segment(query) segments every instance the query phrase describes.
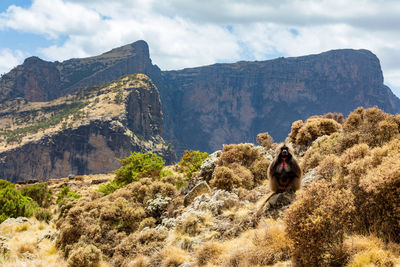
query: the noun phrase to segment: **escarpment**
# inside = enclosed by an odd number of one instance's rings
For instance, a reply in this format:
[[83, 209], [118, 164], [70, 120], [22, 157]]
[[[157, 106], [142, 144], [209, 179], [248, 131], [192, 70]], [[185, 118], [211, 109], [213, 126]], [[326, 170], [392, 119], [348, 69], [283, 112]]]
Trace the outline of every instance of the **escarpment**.
[[400, 112], [400, 101], [383, 82], [383, 76], [379, 60], [372, 52], [365, 50], [342, 49], [325, 52], [320, 54], [260, 61], [244, 61], [228, 64], [220, 64], [179, 70], [163, 71], [151, 62], [148, 44], [143, 41], [138, 41], [93, 57], [67, 60], [63, 62], [48, 62], [35, 58], [29, 58], [22, 64], [0, 78], [0, 103], [18, 97], [31, 101], [46, 101], [79, 91], [84, 87], [112, 81], [123, 75], [133, 73], [143, 73], [150, 77], [159, 90], [163, 120], [163, 137], [173, 145], [179, 156], [186, 149], [198, 150], [212, 152], [227, 143], [254, 142], [258, 132], [268, 131], [276, 141], [282, 141], [287, 135], [293, 121], [331, 112], [343, 113], [344, 116], [359, 106], [366, 107], [376, 106], [390, 113]]
[[90, 174], [111, 172], [120, 166], [118, 159], [126, 157], [133, 151], [142, 152], [153, 152], [163, 157], [166, 162], [171, 164], [175, 159], [175, 154], [171, 147], [161, 138], [162, 128], [162, 115], [158, 90], [147, 76], [139, 74], [124, 77], [107, 85], [89, 88], [76, 94], [70, 95], [47, 102], [40, 103], [17, 101], [3, 104], [3, 112], [1, 120], [0, 176], [11, 181], [34, 179], [44, 180], [50, 178], [64, 177], [70, 174]]

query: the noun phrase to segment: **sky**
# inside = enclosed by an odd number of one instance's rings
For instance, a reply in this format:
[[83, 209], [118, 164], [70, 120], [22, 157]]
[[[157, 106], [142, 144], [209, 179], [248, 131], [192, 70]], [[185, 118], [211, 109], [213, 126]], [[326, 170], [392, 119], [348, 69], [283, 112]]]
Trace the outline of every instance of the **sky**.
[[26, 58], [33, 55], [49, 61], [61, 61], [71, 58], [94, 56], [123, 45], [139, 40], [144, 40], [149, 44], [152, 61], [163, 70], [179, 69], [224, 62], [234, 62], [242, 60], [266, 60], [278, 57], [300, 56], [319, 53], [333, 49], [350, 48], [371, 50], [380, 60], [384, 77], [384, 83], [389, 86], [396, 95], [400, 97], [400, 1], [393, 0], [254, 0], [67, 0], [0, 0], [0, 74], [6, 73]]

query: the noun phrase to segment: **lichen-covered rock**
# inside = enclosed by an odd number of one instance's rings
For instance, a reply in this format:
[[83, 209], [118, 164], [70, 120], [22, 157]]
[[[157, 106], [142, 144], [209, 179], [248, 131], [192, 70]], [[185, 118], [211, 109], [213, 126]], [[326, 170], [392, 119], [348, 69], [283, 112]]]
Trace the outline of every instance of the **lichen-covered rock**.
[[210, 211], [214, 215], [220, 214], [222, 210], [235, 206], [239, 204], [239, 197], [234, 193], [222, 190], [215, 190], [211, 196], [207, 194], [200, 195], [199, 197], [195, 198], [189, 210], [192, 209], [198, 211]]
[[1, 225], [11, 225], [16, 224], [20, 225], [24, 223], [27, 223], [32, 224], [32, 223], [28, 218], [24, 217], [18, 217], [16, 218], [9, 218], [2, 222]]
[[317, 172], [317, 168], [312, 168], [314, 169], [311, 169], [305, 173], [303, 175], [301, 183], [301, 186], [305, 186], [315, 180], [318, 180], [322, 178], [322, 176]]

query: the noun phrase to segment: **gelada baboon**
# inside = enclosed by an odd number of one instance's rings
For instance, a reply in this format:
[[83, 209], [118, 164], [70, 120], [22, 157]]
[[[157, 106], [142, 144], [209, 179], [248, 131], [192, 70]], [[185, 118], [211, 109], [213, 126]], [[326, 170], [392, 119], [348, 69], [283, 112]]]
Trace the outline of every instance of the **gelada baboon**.
[[268, 177], [270, 182], [270, 186], [271, 190], [275, 193], [292, 190], [297, 191], [300, 187], [302, 175], [301, 169], [294, 157], [293, 149], [290, 145], [283, 143], [278, 146], [276, 150], [276, 154], [274, 159], [271, 163], [268, 169]]

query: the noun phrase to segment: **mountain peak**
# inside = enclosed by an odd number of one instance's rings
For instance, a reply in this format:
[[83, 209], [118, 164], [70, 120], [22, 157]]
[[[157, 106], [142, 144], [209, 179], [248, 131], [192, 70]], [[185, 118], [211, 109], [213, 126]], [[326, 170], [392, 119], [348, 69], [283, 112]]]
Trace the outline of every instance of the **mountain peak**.
[[139, 40], [130, 44], [125, 45], [111, 50], [100, 55], [100, 57], [108, 56], [117, 57], [127, 57], [136, 55], [140, 54], [148, 58], [150, 57], [148, 44], [143, 40]]

